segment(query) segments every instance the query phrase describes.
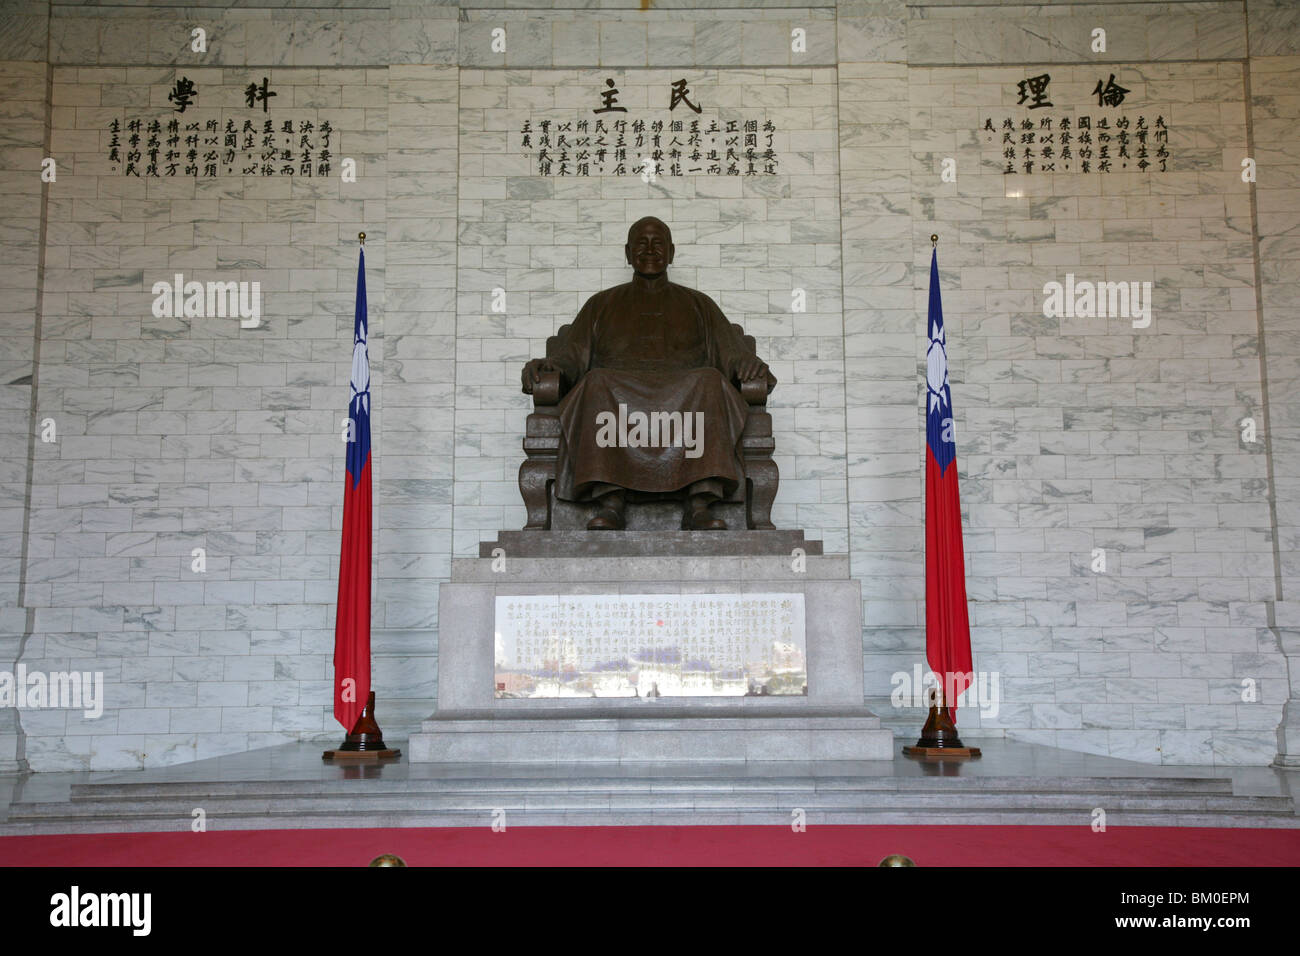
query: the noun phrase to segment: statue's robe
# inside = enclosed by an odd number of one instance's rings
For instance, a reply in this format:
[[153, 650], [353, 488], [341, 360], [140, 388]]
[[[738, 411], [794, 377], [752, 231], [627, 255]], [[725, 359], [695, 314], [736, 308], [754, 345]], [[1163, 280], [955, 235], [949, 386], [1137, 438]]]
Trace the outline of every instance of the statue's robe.
[[[567, 391], [558, 408], [561, 431], [557, 467], [556, 494], [562, 499], [581, 502], [619, 488], [635, 491], [705, 493], [721, 497], [730, 495], [744, 476], [739, 444], [748, 411], [735, 383], [737, 364], [754, 356], [714, 301], [702, 292], [669, 282], [665, 275], [649, 280], [635, 274], [631, 282], [596, 293], [586, 302], [555, 353], [547, 358], [561, 371]], [[599, 418], [603, 411], [618, 415], [625, 405], [627, 420], [635, 422], [634, 413], [681, 413], [683, 425], [686, 415], [703, 412], [703, 434], [693, 436], [698, 443], [699, 457], [690, 457], [684, 444], [670, 444], [661, 426], [659, 447], [610, 447], [610, 416]], [[769, 391], [777, 381], [768, 373]], [[634, 442], [638, 439], [633, 428], [627, 436]]]

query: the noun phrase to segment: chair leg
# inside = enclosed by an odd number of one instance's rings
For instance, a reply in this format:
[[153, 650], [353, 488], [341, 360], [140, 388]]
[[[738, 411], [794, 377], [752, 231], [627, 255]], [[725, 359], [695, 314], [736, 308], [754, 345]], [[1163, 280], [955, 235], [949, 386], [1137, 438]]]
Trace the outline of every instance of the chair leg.
[[779, 480], [778, 469], [775, 463], [769, 459], [751, 459], [744, 462], [747, 488], [746, 507], [748, 528], [752, 530], [774, 530], [770, 513], [776, 494]]
[[520, 465], [519, 478], [519, 487], [527, 512], [527, 521], [524, 530], [551, 530], [550, 500], [549, 489], [554, 476], [554, 461], [527, 459]]

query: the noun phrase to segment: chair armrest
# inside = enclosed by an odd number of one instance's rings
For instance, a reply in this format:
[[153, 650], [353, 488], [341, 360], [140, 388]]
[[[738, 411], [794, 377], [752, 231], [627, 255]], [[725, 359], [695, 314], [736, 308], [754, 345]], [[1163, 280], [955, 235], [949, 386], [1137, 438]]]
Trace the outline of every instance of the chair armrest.
[[740, 383], [740, 392], [743, 400], [750, 406], [766, 406], [769, 390], [767, 380], [760, 379], [747, 381]]
[[535, 406], [554, 406], [558, 404], [561, 398], [562, 380], [561, 372], [553, 371], [542, 372], [539, 380], [533, 386], [532, 394]]

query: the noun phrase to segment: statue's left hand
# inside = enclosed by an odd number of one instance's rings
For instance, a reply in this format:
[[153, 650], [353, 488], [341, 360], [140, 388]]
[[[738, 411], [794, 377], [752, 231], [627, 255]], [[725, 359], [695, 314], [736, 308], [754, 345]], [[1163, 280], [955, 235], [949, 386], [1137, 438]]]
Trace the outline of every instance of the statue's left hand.
[[561, 371], [548, 359], [533, 359], [526, 363], [521, 373], [522, 391], [526, 394], [532, 394], [535, 386], [541, 379], [543, 373]]
[[741, 382], [767, 379], [769, 372], [769, 366], [758, 358], [754, 356], [740, 360], [736, 367], [736, 377]]

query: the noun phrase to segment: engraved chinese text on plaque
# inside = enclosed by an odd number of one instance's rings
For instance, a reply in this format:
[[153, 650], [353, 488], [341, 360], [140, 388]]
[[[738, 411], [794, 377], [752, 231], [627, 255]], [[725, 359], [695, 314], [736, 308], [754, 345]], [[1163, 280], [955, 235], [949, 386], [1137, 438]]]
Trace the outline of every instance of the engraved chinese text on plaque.
[[495, 697], [500, 698], [738, 696], [783, 696], [808, 694], [803, 593], [660, 594], [552, 595], [497, 596], [495, 600]]

